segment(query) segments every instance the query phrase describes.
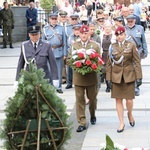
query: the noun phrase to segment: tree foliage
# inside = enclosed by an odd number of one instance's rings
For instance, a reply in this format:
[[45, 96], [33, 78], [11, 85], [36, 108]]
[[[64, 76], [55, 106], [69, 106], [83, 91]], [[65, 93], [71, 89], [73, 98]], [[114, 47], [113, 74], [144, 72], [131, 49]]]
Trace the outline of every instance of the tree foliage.
[[49, 10], [49, 13], [52, 9], [54, 4], [55, 4], [54, 0], [40, 0], [40, 4], [43, 9], [48, 10]]

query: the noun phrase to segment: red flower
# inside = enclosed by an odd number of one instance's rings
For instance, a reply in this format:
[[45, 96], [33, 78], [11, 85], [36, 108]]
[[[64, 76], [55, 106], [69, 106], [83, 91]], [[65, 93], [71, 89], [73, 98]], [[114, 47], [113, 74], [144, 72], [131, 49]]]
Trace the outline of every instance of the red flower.
[[85, 63], [86, 63], [87, 67], [88, 66], [92, 64], [90, 60], [88, 58]]
[[105, 64], [104, 63], [104, 60], [103, 62], [102, 58], [99, 57], [98, 59], [98, 63], [101, 65]]
[[95, 53], [91, 53], [90, 56], [91, 59], [93, 59], [97, 56], [96, 55]]
[[81, 59], [84, 58], [84, 54], [82, 53], [78, 53], [78, 57]]
[[93, 66], [91, 66], [93, 70], [96, 70], [98, 68], [96, 64], [95, 63], [91, 65]]
[[76, 64], [75, 64], [77, 68], [79, 68], [83, 65], [82, 64], [81, 62], [76, 62]]

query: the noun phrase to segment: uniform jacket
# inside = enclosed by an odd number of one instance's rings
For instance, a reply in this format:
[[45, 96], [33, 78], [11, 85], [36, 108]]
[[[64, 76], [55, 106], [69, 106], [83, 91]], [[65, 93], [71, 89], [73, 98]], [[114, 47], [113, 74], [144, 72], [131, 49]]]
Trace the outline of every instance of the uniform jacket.
[[[83, 86], [88, 86], [93, 85], [98, 83], [97, 74], [98, 73], [94, 72], [83, 75], [74, 71], [73, 72], [73, 81], [74, 85]], [[86, 46], [85, 49], [91, 49], [91, 48], [95, 50], [99, 53], [100, 53], [100, 49], [99, 45], [95, 42], [91, 41], [89, 41]], [[79, 42], [75, 42], [72, 46], [71, 51], [73, 49], [77, 49], [75, 50], [83, 48], [81, 41], [77, 41]], [[67, 59], [67, 62], [69, 62], [70, 57], [71, 59], [71, 54], [72, 52], [70, 51], [69, 55]]]
[[64, 44], [64, 46], [57, 48], [52, 48], [55, 58], [59, 58], [67, 55], [66, 44], [66, 37], [65, 33], [64, 28], [63, 26], [57, 25], [54, 27], [52, 25], [48, 25], [43, 28], [42, 36], [42, 40], [45, 41], [45, 40], [50, 44], [53, 46], [57, 46], [61, 44]]
[[[134, 44], [135, 43], [133, 43], [129, 41], [125, 41], [125, 42], [121, 48], [119, 44], [120, 43], [113, 43], [111, 47], [110, 48], [110, 53], [108, 61], [106, 65], [106, 80], [109, 80], [113, 82], [114, 83], [121, 83], [122, 77], [124, 78], [125, 83], [128, 83], [133, 82], [137, 79], [142, 79], [142, 72], [141, 68], [140, 59], [138, 55], [138, 53]], [[124, 58], [122, 62], [118, 64], [113, 64], [111, 58], [113, 58], [117, 61], [123, 54]]]
[[[26, 15], [25, 16], [27, 19], [27, 27], [31, 26], [36, 25], [37, 21], [38, 14], [37, 13], [37, 9], [36, 8], [30, 9], [32, 8], [28, 8], [26, 11]], [[29, 20], [32, 19], [32, 21]]]
[[[139, 55], [143, 49], [145, 57], [147, 57], [148, 52], [147, 45], [145, 37], [145, 35], [143, 27], [140, 25], [136, 25], [132, 28], [127, 27], [129, 26], [125, 26], [127, 36], [127, 40], [134, 42], [136, 45], [137, 42], [140, 47], [138, 49]], [[130, 35], [132, 35], [136, 41], [136, 43], [135, 43], [133, 39]]]
[[14, 24], [14, 18], [13, 13], [11, 9], [7, 9], [7, 10], [3, 8], [0, 12], [0, 26], [2, 24], [4, 26], [13, 26]]
[[[35, 63], [36, 61], [37, 68], [42, 68], [44, 70], [45, 74], [45, 78], [47, 79], [51, 79], [50, 77], [52, 76], [53, 81], [54, 80], [58, 80], [58, 72], [55, 58], [54, 57], [51, 47], [51, 45], [40, 40], [37, 47], [36, 51], [34, 50], [32, 42], [30, 40], [23, 43], [22, 43], [24, 46], [25, 55], [27, 60], [28, 61], [34, 58], [35, 58]], [[25, 61], [22, 48], [21, 47], [21, 52], [20, 57], [18, 63], [16, 78], [16, 80], [18, 80], [20, 71], [24, 68], [25, 64]], [[51, 76], [50, 75], [50, 71], [48, 65], [49, 63], [51, 70]]]

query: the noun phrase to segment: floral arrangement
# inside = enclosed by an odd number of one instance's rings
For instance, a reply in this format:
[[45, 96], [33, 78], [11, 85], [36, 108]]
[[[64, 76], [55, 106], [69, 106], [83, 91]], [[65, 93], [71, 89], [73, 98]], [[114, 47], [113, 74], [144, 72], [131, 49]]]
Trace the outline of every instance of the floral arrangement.
[[95, 72], [100, 73], [102, 66], [104, 63], [100, 55], [93, 49], [88, 49], [88, 50], [81, 48], [83, 49], [73, 50], [72, 52], [72, 56], [69, 64], [72, 69], [77, 72], [82, 74], [83, 75], [87, 74], [88, 73]]
[[122, 145], [117, 144], [119, 143], [114, 143], [111, 138], [107, 135], [106, 136], [106, 143], [102, 143], [100, 146], [100, 150], [149, 150], [146, 148], [142, 148], [138, 147], [130, 149], [129, 149]]

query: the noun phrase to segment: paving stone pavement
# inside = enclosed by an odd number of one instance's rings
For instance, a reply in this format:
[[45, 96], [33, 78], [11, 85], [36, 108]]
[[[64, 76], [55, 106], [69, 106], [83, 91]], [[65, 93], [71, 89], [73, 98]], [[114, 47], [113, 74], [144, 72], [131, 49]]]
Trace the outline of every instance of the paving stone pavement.
[[[70, 114], [69, 122], [73, 122], [72, 137], [68, 142], [68, 144], [65, 144], [62, 149], [67, 150], [100, 150], [100, 144], [105, 142], [105, 137], [107, 133], [111, 137], [114, 142], [119, 144], [124, 145], [129, 148], [136, 147], [145, 147], [150, 149], [150, 89], [150, 64], [149, 59], [150, 61], [150, 54], [146, 59], [142, 60], [143, 77], [143, 83], [141, 87], [141, 92], [140, 96], [136, 97], [134, 101], [134, 109], [133, 114], [137, 125], [133, 128], [129, 125], [127, 116], [127, 112], [125, 108], [125, 131], [118, 134], [116, 131], [119, 123], [117, 115], [115, 108], [115, 100], [110, 98], [110, 93], [105, 93], [105, 84], [102, 84], [101, 88], [98, 94], [98, 102], [96, 114], [97, 120], [97, 124], [93, 126], [89, 122], [89, 118], [88, 105], [86, 110], [87, 118], [87, 130], [81, 133], [76, 133], [76, 129], [78, 126], [76, 118], [75, 107], [75, 97], [74, 88], [66, 90], [65, 88], [66, 84], [63, 85], [63, 89], [64, 93], [62, 94], [58, 94], [64, 101], [67, 107], [67, 113]], [[13, 84], [15, 80], [16, 68], [20, 51], [20, 47], [21, 43], [14, 43], [14, 49], [0, 49], [0, 108], [0, 120], [2, 120], [6, 117], [3, 111], [5, 108], [5, 103], [10, 96], [14, 95]], [[150, 31], [146, 31], [146, 37], [149, 50], [150, 48]], [[0, 141], [0, 145], [1, 147], [4, 141]]]

